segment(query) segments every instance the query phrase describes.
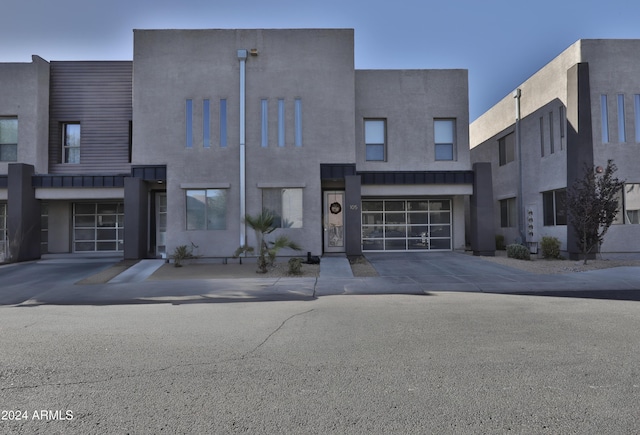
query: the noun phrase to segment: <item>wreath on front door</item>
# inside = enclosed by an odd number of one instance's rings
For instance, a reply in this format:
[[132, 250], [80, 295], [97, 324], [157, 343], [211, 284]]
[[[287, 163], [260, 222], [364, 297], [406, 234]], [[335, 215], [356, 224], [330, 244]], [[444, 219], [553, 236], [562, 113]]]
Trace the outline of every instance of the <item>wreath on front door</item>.
[[329, 208], [331, 213], [333, 214], [337, 214], [341, 212], [342, 208], [340, 204], [337, 202], [335, 202], [331, 204]]

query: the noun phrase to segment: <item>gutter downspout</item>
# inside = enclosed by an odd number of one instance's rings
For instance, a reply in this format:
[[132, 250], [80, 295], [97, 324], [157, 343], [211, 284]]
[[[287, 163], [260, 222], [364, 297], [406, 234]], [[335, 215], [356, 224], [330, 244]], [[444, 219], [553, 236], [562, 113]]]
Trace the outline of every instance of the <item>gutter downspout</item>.
[[237, 56], [240, 63], [240, 89], [239, 104], [240, 108], [239, 112], [240, 118], [239, 136], [240, 162], [239, 172], [240, 178], [239, 182], [240, 192], [240, 247], [246, 246], [246, 225], [243, 220], [246, 214], [246, 156], [245, 152], [246, 106], [246, 71], [245, 71], [247, 55], [247, 49], [241, 49], [237, 51]]
[[521, 94], [521, 89], [519, 87], [512, 93], [515, 100], [515, 124], [516, 144], [518, 152], [518, 189], [517, 198], [518, 220], [518, 230], [522, 244], [526, 244], [526, 237], [524, 229], [525, 215], [523, 196], [523, 163], [521, 137], [521, 128], [520, 124], [521, 118], [520, 102]]

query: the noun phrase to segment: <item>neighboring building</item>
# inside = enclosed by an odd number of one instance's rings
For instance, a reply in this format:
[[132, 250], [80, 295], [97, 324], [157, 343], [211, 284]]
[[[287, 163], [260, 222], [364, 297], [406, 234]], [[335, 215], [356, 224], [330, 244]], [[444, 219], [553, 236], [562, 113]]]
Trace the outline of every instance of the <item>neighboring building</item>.
[[625, 182], [617, 222], [609, 229], [600, 252], [627, 253], [640, 251], [640, 112], [640, 40], [580, 40], [571, 46], [470, 125], [471, 162], [491, 162], [495, 204], [494, 225], [497, 234], [504, 235], [506, 244], [524, 240], [534, 248], [545, 235], [559, 238], [563, 249], [573, 257], [578, 254], [574, 233], [567, 221], [567, 213], [565, 201], [567, 188], [584, 175], [584, 167], [605, 166], [610, 158], [618, 166], [617, 176]]
[[[471, 168], [468, 137], [468, 83], [466, 70], [355, 70], [353, 29], [310, 29], [306, 30], [135, 30], [133, 62], [47, 62], [35, 57], [32, 64], [0, 64], [0, 220], [12, 241], [22, 246], [18, 259], [38, 258], [39, 252], [123, 252], [126, 259], [169, 256], [176, 246], [194, 244], [201, 256], [229, 256], [242, 244], [255, 245], [255, 234], [244, 225], [242, 217], [268, 208], [278, 214], [279, 231], [315, 255], [334, 251], [354, 255], [369, 251], [457, 250], [465, 248], [465, 200], [472, 196], [477, 175]], [[476, 197], [484, 187], [476, 185]]]

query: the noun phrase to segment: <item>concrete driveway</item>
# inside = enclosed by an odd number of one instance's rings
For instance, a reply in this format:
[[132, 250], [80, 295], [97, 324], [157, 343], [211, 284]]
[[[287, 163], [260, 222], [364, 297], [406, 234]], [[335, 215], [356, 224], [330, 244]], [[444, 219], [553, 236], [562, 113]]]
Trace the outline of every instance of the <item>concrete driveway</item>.
[[99, 272], [122, 260], [121, 256], [98, 256], [71, 256], [51, 257], [36, 261], [16, 264], [12, 264], [0, 266], [0, 305], [9, 305], [18, 304], [28, 300], [35, 295], [61, 287], [65, 288], [86, 277]]
[[485, 261], [480, 258], [457, 252], [401, 252], [397, 253], [365, 253], [366, 257], [382, 277], [407, 277], [423, 283], [450, 283], [454, 284], [463, 283], [493, 282], [497, 281], [514, 282], [521, 280], [523, 276], [530, 276], [534, 274], [517, 269]]

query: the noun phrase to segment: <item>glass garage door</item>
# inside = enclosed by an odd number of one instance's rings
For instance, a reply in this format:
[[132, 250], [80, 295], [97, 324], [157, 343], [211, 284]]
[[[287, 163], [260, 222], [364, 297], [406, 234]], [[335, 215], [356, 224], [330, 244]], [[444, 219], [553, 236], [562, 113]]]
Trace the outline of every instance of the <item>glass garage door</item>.
[[124, 228], [124, 208], [123, 203], [75, 203], [73, 215], [73, 236], [74, 252], [107, 251], [111, 251], [115, 252], [123, 250]]
[[364, 251], [451, 250], [451, 224], [452, 220], [451, 201], [447, 199], [363, 199], [362, 204], [362, 247]]

